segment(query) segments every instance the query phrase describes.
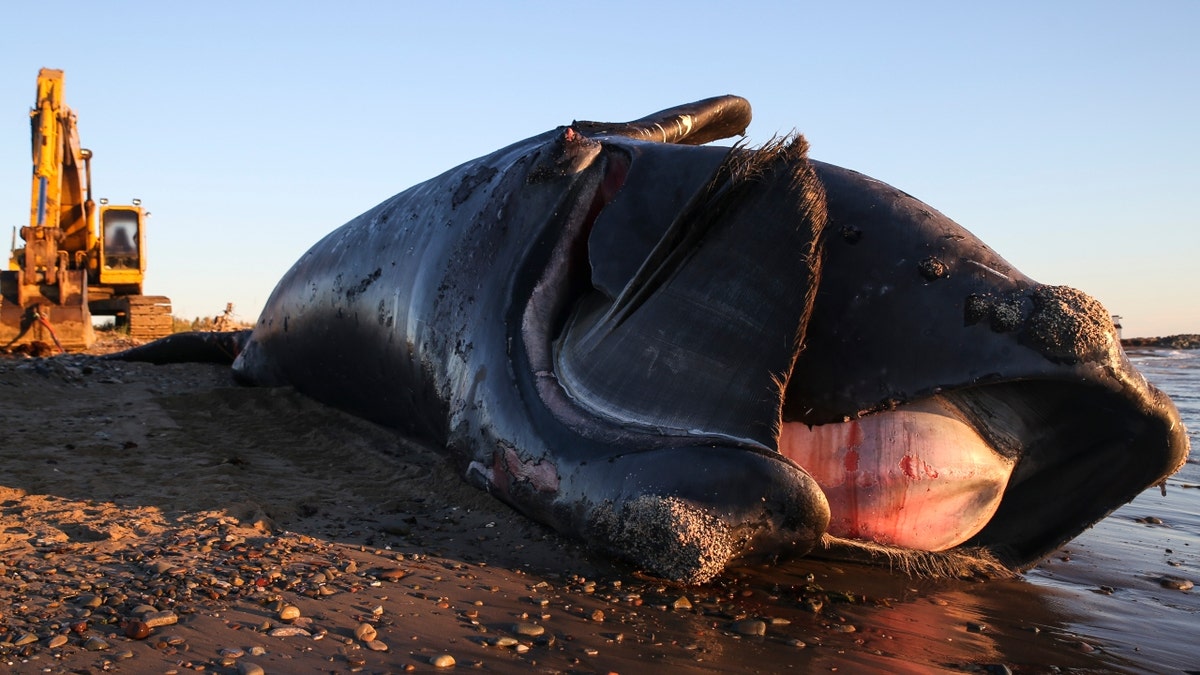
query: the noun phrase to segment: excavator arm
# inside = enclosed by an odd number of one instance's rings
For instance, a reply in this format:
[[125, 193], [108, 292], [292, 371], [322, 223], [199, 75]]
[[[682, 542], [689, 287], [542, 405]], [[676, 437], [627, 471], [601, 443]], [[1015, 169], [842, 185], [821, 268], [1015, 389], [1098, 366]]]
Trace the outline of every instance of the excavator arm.
[[[64, 102], [64, 73], [60, 70], [44, 68], [39, 72], [36, 103], [30, 114], [33, 163], [33, 168], [29, 232], [37, 240], [54, 239], [63, 252], [90, 252], [95, 250], [97, 241], [93, 225], [93, 203], [91, 199], [88, 163], [92, 154], [81, 146], [74, 113]], [[19, 265], [29, 274], [46, 263], [38, 258]], [[57, 232], [46, 235], [37, 232], [37, 228], [57, 228]], [[22, 236], [28, 243], [31, 237]]]

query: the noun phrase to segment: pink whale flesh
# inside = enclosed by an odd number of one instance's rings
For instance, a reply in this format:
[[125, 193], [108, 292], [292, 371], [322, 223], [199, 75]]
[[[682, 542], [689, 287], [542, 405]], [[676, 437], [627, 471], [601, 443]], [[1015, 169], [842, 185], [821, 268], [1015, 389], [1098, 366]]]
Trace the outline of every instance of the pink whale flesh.
[[933, 399], [842, 423], [810, 427], [802, 423], [784, 422], [779, 442], [780, 452], [807, 470], [824, 490], [831, 509], [830, 535], [935, 552], [959, 545], [981, 530], [996, 512], [1014, 466], [1014, 461], [998, 454], [944, 402]]

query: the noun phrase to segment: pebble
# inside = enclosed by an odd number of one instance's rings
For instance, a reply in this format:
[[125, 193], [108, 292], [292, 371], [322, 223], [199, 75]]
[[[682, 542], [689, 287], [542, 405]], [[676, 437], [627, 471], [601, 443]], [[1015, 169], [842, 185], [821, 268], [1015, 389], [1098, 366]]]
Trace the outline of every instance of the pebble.
[[385, 652], [389, 649], [387, 644], [377, 639], [366, 641], [365, 645], [367, 648], [373, 651]]
[[76, 603], [83, 607], [94, 609], [100, 607], [103, 603], [103, 599], [97, 595], [91, 594], [84, 594], [76, 597]]
[[756, 619], [743, 619], [732, 623], [729, 629], [738, 634], [748, 636], [763, 636], [766, 632], [766, 622]]
[[152, 628], [175, 624], [178, 620], [177, 615], [173, 612], [168, 610], [159, 612], [150, 612], [143, 615], [141, 620], [149, 627]]
[[604, 622], [605, 618], [605, 615], [603, 611], [599, 609], [595, 609], [590, 615], [590, 620], [594, 622]]
[[260, 666], [254, 663], [245, 661], [240, 661], [237, 666], [237, 671], [239, 675], [265, 675], [264, 669]]
[[26, 632], [12, 642], [17, 646], [22, 646], [36, 642], [38, 639], [36, 635], [30, 632]]
[[1169, 589], [1185, 591], [1190, 590], [1194, 587], [1194, 583], [1190, 580], [1180, 577], [1167, 575], [1160, 578], [1159, 582], [1162, 587]]
[[987, 627], [985, 624], [976, 622], [968, 622], [966, 625], [966, 631], [974, 633], [982, 633], [986, 631]]
[[363, 642], [368, 642], [374, 640], [377, 636], [377, 631], [375, 627], [368, 623], [361, 623], [355, 628], [354, 633], [355, 638]]
[[124, 633], [129, 639], [140, 640], [147, 638], [151, 633], [151, 628], [143, 621], [129, 621], [124, 628]]
[[807, 643], [799, 639], [795, 638], [788, 639], [786, 642], [788, 645], [798, 649], [802, 649], [807, 647]]
[[448, 668], [453, 667], [456, 663], [455, 659], [450, 654], [442, 654], [431, 658], [430, 664], [437, 668]]
[[512, 632], [516, 634], [531, 637], [536, 637], [541, 635], [545, 632], [545, 628], [542, 626], [537, 624], [526, 622], [518, 622], [512, 626]]
[[51, 637], [47, 643], [47, 647], [53, 649], [63, 646], [68, 642], [68, 637], [65, 635], [59, 634]]
[[100, 651], [109, 649], [110, 647], [109, 643], [101, 638], [97, 637], [91, 637], [84, 643], [83, 648], [89, 651]]
[[378, 578], [389, 581], [399, 581], [408, 575], [407, 571], [397, 568], [393, 568], [391, 569], [383, 570], [377, 574]]
[[237, 659], [245, 655], [244, 650], [236, 647], [226, 648], [220, 650], [220, 655], [224, 657]]
[[290, 605], [285, 605], [278, 611], [278, 618], [282, 621], [291, 623], [292, 622], [301, 617], [301, 613], [298, 607], [288, 604]]
[[275, 637], [295, 637], [297, 636], [308, 637], [312, 636], [310, 632], [302, 628], [295, 626], [281, 626], [270, 630], [266, 633], [270, 636]]
[[685, 596], [681, 596], [672, 603], [672, 608], [678, 611], [689, 610], [693, 608], [693, 606], [689, 599]]
[[501, 637], [496, 640], [494, 644], [499, 647], [506, 648], [515, 646], [519, 643], [515, 638], [509, 637]]

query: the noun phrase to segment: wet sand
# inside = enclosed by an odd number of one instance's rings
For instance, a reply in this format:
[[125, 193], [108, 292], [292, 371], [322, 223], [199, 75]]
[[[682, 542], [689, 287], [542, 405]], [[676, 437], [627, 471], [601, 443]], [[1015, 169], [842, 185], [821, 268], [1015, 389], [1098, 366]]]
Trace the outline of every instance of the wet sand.
[[[289, 390], [238, 388], [223, 366], [107, 363], [69, 355], [50, 359], [0, 359], [0, 639], [0, 661], [14, 672], [281, 672], [433, 672], [450, 655], [454, 670], [497, 672], [635, 673], [666, 667], [672, 672], [1075, 672], [1177, 672], [1200, 669], [1197, 592], [1165, 588], [1164, 575], [1200, 581], [1200, 543], [1194, 533], [1137, 519], [1160, 513], [1157, 489], [1087, 533], [1027, 577], [1012, 581], [914, 579], [883, 569], [810, 560], [735, 570], [702, 587], [670, 586], [591, 554], [462, 483], [441, 456], [385, 430], [313, 402]], [[296, 607], [300, 618], [285, 620], [285, 605]], [[364, 623], [375, 629], [374, 639], [356, 632]]]

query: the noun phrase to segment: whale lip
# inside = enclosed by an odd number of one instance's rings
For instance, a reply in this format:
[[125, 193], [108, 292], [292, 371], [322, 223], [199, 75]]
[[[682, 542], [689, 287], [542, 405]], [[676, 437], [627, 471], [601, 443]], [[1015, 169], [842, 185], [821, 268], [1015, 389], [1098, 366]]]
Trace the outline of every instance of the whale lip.
[[[1190, 449], [1186, 430], [1171, 399], [1134, 372], [1135, 378], [1121, 378], [1126, 386], [1106, 386], [1074, 380], [1018, 380], [966, 388], [944, 394], [998, 452], [1018, 458], [998, 511], [987, 525], [963, 545], [987, 547], [1003, 563], [1019, 570], [1030, 567], [1150, 486], [1161, 484], [1184, 464]], [[1110, 378], [1104, 384], [1113, 384], [1116, 378]]]

